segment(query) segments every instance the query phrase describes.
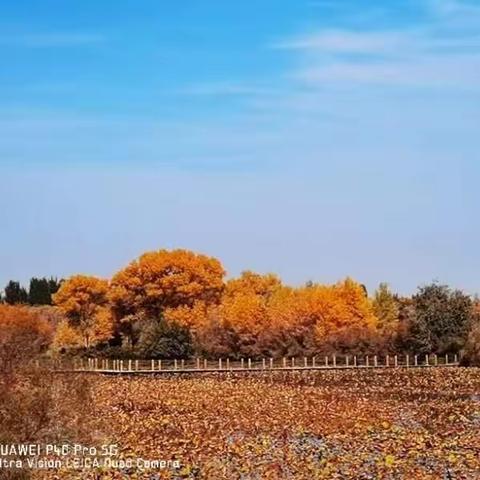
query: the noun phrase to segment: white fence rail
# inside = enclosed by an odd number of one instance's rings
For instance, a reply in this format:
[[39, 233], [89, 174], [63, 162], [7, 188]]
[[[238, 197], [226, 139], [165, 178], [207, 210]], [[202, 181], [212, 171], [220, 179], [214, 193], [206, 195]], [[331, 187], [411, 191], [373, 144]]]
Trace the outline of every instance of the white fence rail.
[[292, 357], [255, 359], [247, 358], [236, 360], [225, 358], [210, 360], [203, 358], [163, 360], [115, 359], [90, 358], [82, 359], [75, 359], [69, 362], [55, 361], [51, 367], [57, 371], [84, 372], [93, 372], [109, 374], [184, 373], [269, 371], [316, 370], [350, 369], [444, 367], [459, 366], [458, 355], [452, 355], [438, 356], [432, 353], [431, 355], [407, 355], [363, 356], [347, 355], [339, 356], [335, 355], [320, 357]]

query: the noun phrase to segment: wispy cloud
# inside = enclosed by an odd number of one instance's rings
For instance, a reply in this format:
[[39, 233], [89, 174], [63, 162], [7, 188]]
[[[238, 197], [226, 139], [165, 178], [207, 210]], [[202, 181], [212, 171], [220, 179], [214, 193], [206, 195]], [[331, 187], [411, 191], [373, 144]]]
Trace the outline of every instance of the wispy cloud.
[[430, 0], [429, 4], [432, 11], [438, 14], [443, 16], [458, 15], [480, 15], [480, 6], [471, 2], [459, 0]]
[[360, 30], [350, 29], [324, 30], [296, 36], [274, 43], [272, 48], [290, 50], [296, 54], [300, 65], [291, 77], [304, 82], [311, 87], [338, 83], [355, 85], [362, 84], [416, 87], [480, 88], [480, 7], [457, 0], [428, 0], [423, 4], [427, 7], [428, 20], [411, 25], [397, 26], [393, 29], [373, 29]]
[[332, 30], [293, 38], [273, 44], [273, 48], [292, 50], [311, 50], [319, 52], [336, 53], [378, 53], [388, 51], [398, 46], [402, 41], [402, 37], [400, 34], [388, 32], [372, 32], [338, 31]]
[[70, 47], [96, 45], [105, 41], [105, 37], [99, 34], [79, 32], [57, 32], [55, 33], [29, 33], [4, 35], [0, 36], [0, 46], [7, 46], [33, 48]]

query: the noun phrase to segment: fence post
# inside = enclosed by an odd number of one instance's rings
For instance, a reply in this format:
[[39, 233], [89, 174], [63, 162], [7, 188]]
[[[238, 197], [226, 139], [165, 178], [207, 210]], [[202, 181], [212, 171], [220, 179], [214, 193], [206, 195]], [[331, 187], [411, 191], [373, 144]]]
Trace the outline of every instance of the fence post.
[[406, 356], [406, 366], [409, 367], [410, 365], [410, 361], [408, 353]]
[[377, 355], [374, 355], [374, 367], [377, 367], [378, 366]]
[[196, 368], [199, 369], [200, 369], [200, 358], [197, 357], [196, 362]]
[[333, 358], [333, 367], [336, 367], [336, 356], [334, 353]]
[[312, 359], [312, 367], [316, 367], [316, 356], [313, 356]]
[[357, 366], [357, 358], [356, 354], [353, 358], [353, 362], [355, 369]]
[[307, 357], [304, 357], [304, 367], [307, 367], [308, 366], [308, 362]]
[[218, 366], [219, 370], [222, 370], [222, 360], [220, 357], [218, 361]]
[[366, 356], [366, 367], [369, 367], [369, 356]]
[[438, 366], [438, 358], [437, 354], [434, 354], [434, 365], [437, 366]]
[[262, 368], [265, 369], [266, 369], [266, 359], [264, 358], [262, 358]]
[[414, 365], [417, 366], [418, 366], [418, 355], [415, 355], [414, 358]]
[[456, 353], [454, 356], [454, 363], [457, 364], [458, 364], [458, 356]]
[[328, 367], [329, 365], [329, 363], [328, 356], [325, 356], [325, 367]]
[[161, 371], [162, 369], [162, 360], [158, 360], [158, 370]]
[[386, 367], [389, 367], [390, 361], [389, 355], [386, 355]]
[[273, 358], [270, 358], [270, 369], [273, 369]]
[[425, 357], [425, 362], [426, 366], [429, 366], [429, 354], [426, 354]]
[[151, 371], [154, 371], [155, 370], [154, 361], [152, 358], [151, 363]]
[[135, 370], [138, 371], [139, 369], [139, 361], [137, 360], [135, 360]]
[[177, 370], [178, 366], [178, 362], [177, 359], [174, 359], [174, 370]]
[[398, 366], [398, 357], [396, 354], [394, 357], [394, 365], [396, 369]]
[[291, 362], [291, 366], [294, 367], [295, 367], [295, 357], [292, 357]]
[[124, 370], [123, 366], [124, 368], [124, 362], [122, 359], [120, 362], [120, 371], [123, 371]]
[[241, 369], [244, 369], [244, 360], [245, 359], [241, 358]]
[[349, 355], [346, 355], [345, 360], [345, 366], [348, 367], [349, 367]]
[[282, 360], [283, 366], [283, 368], [286, 368], [286, 359], [284, 356]]
[[133, 360], [129, 359], [128, 364], [128, 370], [131, 371], [132, 371], [132, 361]]
[[183, 359], [181, 359], [181, 369], [183, 370], [185, 367], [185, 360]]
[[228, 357], [226, 360], [226, 366], [227, 370], [230, 370], [230, 361]]
[[445, 354], [445, 365], [448, 365], [449, 364], [449, 360], [448, 356], [449, 358], [448, 354]]
[[248, 358], [248, 369], [251, 369], [252, 364], [251, 363], [251, 358]]
[[208, 365], [207, 359], [204, 359], [204, 363], [203, 361], [204, 365], [204, 369], [206, 370]]

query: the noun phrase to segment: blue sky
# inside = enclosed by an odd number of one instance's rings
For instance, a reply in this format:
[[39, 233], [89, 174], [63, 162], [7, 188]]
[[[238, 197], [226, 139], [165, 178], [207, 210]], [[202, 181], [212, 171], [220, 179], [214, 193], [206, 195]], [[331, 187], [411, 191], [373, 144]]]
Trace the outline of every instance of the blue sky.
[[463, 0], [398, 0], [361, 2], [352, 0], [267, 0], [228, 2], [221, 0], [111, 0], [53, 1], [18, 0], [0, 3], [0, 203], [3, 207], [0, 240], [0, 285], [12, 277], [25, 282], [32, 275], [66, 276], [79, 272], [108, 276], [146, 249], [185, 247], [220, 257], [231, 276], [245, 269], [278, 272], [287, 282], [299, 284], [307, 280], [332, 282], [351, 274], [372, 289], [382, 280], [403, 293], [413, 292], [416, 286], [434, 279], [480, 294], [480, 227], [477, 217], [480, 173], [479, 136], [480, 114], [480, 2]]

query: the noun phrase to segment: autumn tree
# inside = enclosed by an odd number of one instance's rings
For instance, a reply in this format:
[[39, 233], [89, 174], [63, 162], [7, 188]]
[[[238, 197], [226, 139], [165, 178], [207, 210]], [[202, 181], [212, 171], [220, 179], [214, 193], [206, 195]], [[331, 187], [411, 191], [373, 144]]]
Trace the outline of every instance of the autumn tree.
[[398, 304], [387, 283], [380, 283], [379, 288], [375, 291], [372, 304], [374, 312], [378, 320], [378, 328], [383, 331], [388, 331], [394, 328], [398, 321], [399, 309]]
[[378, 321], [377, 328], [384, 347], [389, 350], [394, 350], [399, 328], [399, 306], [398, 302], [386, 283], [380, 283], [379, 288], [375, 291], [372, 303], [374, 313]]
[[178, 249], [170, 251], [162, 250], [146, 253], [119, 272], [113, 277], [109, 294], [115, 316], [118, 320], [124, 335], [128, 338], [130, 343], [134, 343], [134, 325], [149, 320], [153, 320], [163, 317], [166, 311], [171, 311], [175, 309], [183, 309], [183, 313], [189, 315], [188, 309], [193, 309], [198, 302], [208, 306], [219, 302], [224, 286], [223, 279], [225, 272], [220, 262], [215, 258], [185, 250]]
[[237, 278], [233, 278], [227, 282], [221, 304], [210, 311], [207, 317], [219, 337], [216, 347], [216, 351], [228, 350], [236, 356], [244, 355], [253, 357], [268, 353], [267, 348], [268, 340], [273, 332], [269, 312], [269, 302], [276, 291], [282, 287], [280, 279], [272, 274], [263, 275], [250, 271], [245, 271]]
[[36, 312], [24, 306], [0, 305], [0, 361], [3, 365], [2, 370], [3, 371], [7, 362], [11, 365], [23, 361], [27, 361], [46, 350], [51, 341], [52, 335], [52, 328], [50, 324]]
[[284, 296], [284, 305], [276, 305], [277, 315], [286, 317], [282, 322], [287, 330], [286, 337], [294, 340], [297, 345], [296, 349], [312, 353], [316, 351], [340, 350], [350, 350], [356, 348], [364, 349], [370, 340], [377, 323], [371, 302], [366, 296], [363, 286], [350, 279], [332, 285], [322, 285], [316, 284], [293, 290], [292, 294]]
[[223, 289], [223, 277], [225, 273], [221, 264], [217, 259], [185, 250], [160, 250], [158, 251], [145, 253], [114, 276], [111, 283], [110, 296], [115, 308], [123, 313], [134, 313], [140, 310], [156, 316], [162, 313], [166, 307], [174, 308], [186, 305], [190, 305], [199, 300], [209, 303], [217, 303]]
[[241, 273], [240, 277], [231, 279], [226, 283], [225, 294], [227, 296], [234, 296], [237, 294], [252, 294], [266, 297], [270, 296], [273, 292], [281, 286], [281, 280], [274, 274], [268, 273], [270, 274], [263, 275], [250, 271], [245, 271]]
[[109, 336], [105, 333], [105, 324], [109, 322], [110, 315], [107, 306], [108, 281], [93, 276], [77, 275], [63, 282], [59, 290], [53, 297], [54, 304], [58, 306], [65, 314], [68, 317], [70, 326], [77, 330], [81, 336], [85, 347], [90, 347], [93, 341], [100, 341], [98, 331], [101, 330], [100, 337], [102, 340]]

